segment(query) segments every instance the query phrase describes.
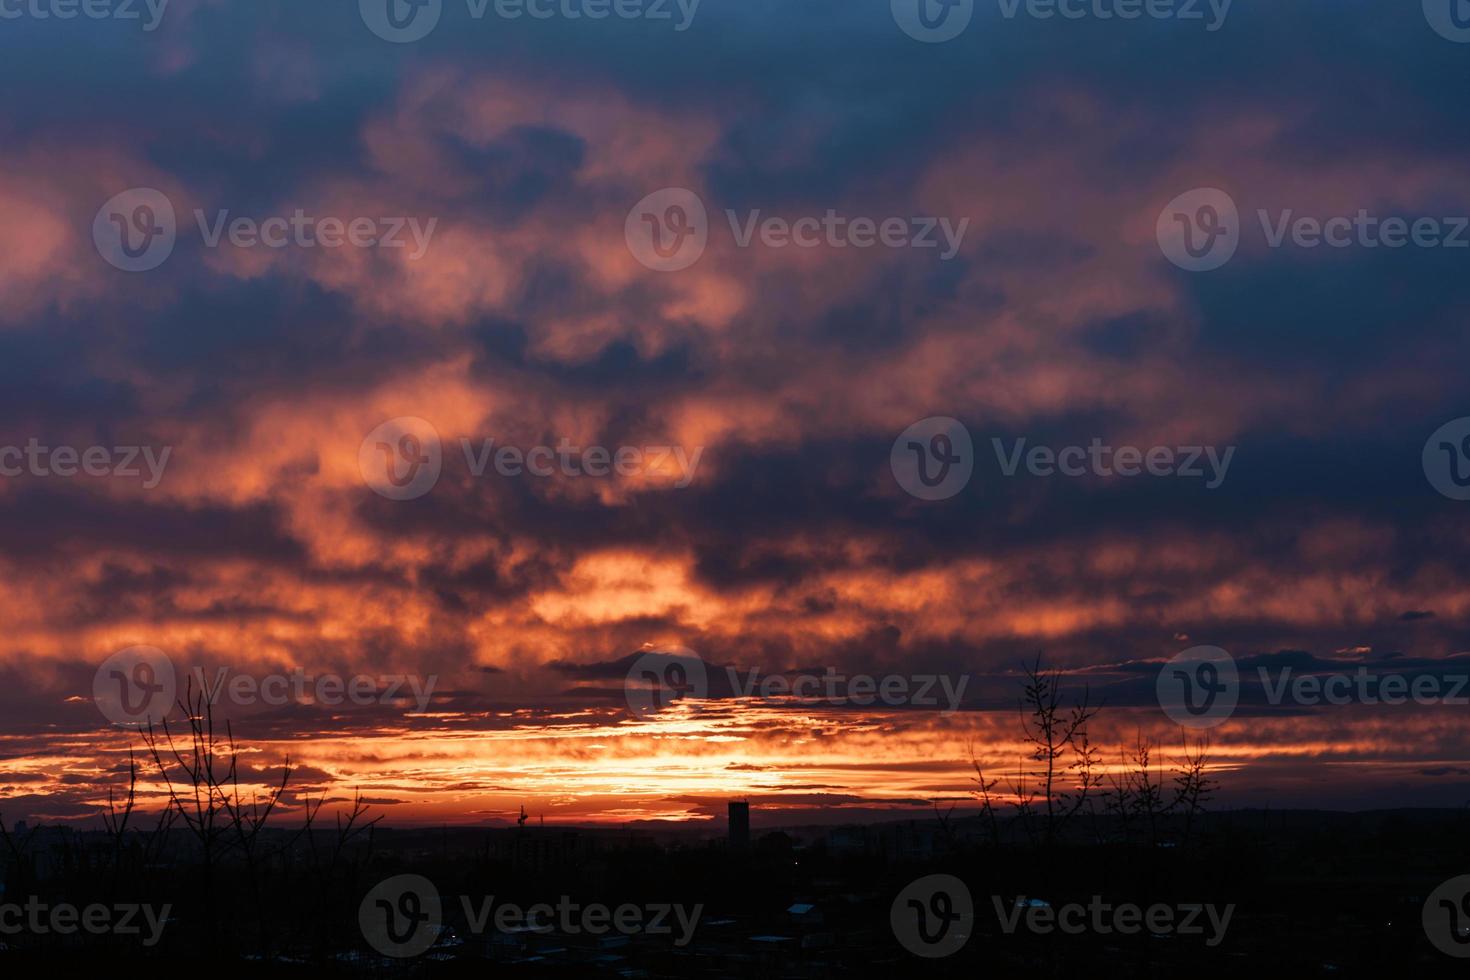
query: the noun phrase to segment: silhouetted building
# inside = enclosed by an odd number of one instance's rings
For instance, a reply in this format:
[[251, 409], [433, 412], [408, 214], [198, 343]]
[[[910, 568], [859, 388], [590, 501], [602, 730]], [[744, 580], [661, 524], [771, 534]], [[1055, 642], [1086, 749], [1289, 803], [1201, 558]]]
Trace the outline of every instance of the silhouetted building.
[[519, 827], [515, 830], [493, 831], [488, 835], [486, 845], [487, 853], [491, 858], [509, 863], [517, 869], [539, 872], [576, 865], [586, 860], [594, 850], [594, 843], [578, 831], [564, 828], [529, 828]]
[[730, 845], [733, 850], [744, 851], [749, 849], [750, 839], [749, 802], [731, 802], [728, 806], [729, 836]]

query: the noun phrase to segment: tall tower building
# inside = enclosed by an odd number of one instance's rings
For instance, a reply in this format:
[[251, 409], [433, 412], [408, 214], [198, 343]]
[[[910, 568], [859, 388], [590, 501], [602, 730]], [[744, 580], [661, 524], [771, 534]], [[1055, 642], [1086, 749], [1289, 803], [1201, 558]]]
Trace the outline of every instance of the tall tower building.
[[750, 806], [748, 802], [729, 802], [728, 807], [729, 835], [729, 843], [732, 850], [741, 851], [748, 850], [750, 842], [750, 825], [749, 820]]

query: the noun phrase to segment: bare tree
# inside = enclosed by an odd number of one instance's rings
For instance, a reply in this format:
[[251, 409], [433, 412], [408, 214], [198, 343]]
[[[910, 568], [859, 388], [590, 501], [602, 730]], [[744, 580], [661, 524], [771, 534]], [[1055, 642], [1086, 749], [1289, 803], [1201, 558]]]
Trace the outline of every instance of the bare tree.
[[[367, 856], [371, 857], [374, 830], [381, 817], [364, 820], [370, 806], [363, 801], [359, 790], [354, 792], [352, 809], [344, 815], [340, 810], [335, 813], [335, 828], [326, 847], [318, 849], [316, 824], [326, 800], [325, 791], [315, 802], [306, 797], [303, 832], [306, 840], [309, 860], [309, 878], [317, 894], [317, 901], [321, 907], [331, 907], [337, 898], [338, 878], [346, 872], [346, 890], [356, 890], [355, 876], [360, 865], [344, 866], [346, 849], [354, 840], [365, 835]], [[326, 922], [317, 920], [317, 946], [324, 946], [326, 939]]]
[[167, 716], [161, 719], [159, 731], [151, 720], [141, 734], [169, 795], [168, 806], [176, 812], [201, 849], [203, 884], [203, 907], [206, 924], [212, 933], [213, 926], [212, 892], [216, 870], [224, 851], [231, 845], [227, 787], [234, 777], [239, 758], [227, 725], [225, 738], [215, 732], [212, 701], [206, 689], [195, 694], [191, 678], [185, 697], [179, 703], [188, 731], [179, 745]]
[[1127, 776], [1130, 785], [1131, 795], [1130, 803], [1133, 814], [1141, 818], [1147, 831], [1150, 844], [1157, 844], [1159, 839], [1159, 824], [1162, 817], [1168, 813], [1170, 806], [1164, 799], [1164, 775], [1162, 766], [1155, 767], [1153, 759], [1155, 744], [1140, 731], [1136, 735], [1134, 746], [1125, 754], [1125, 765], [1130, 767]]
[[174, 812], [202, 850], [203, 912], [207, 933], [212, 937], [215, 929], [214, 884], [222, 860], [232, 849], [241, 848], [252, 877], [257, 870], [257, 844], [261, 830], [279, 802], [292, 772], [289, 758], [284, 762], [280, 781], [262, 799], [254, 795], [246, 802], [239, 786], [239, 752], [228, 720], [223, 735], [217, 732], [213, 715], [214, 690], [205, 685], [196, 693], [191, 679], [183, 699], [178, 702], [188, 732], [177, 735], [166, 716], [156, 730], [151, 720], [141, 735], [170, 797], [166, 807]]
[[113, 842], [115, 854], [120, 854], [128, 822], [136, 807], [138, 775], [138, 768], [135, 755], [130, 747], [129, 754], [129, 779], [126, 798], [119, 809], [113, 788], [109, 786], [108, 791], [107, 810], [101, 814], [105, 830]]
[[125, 795], [119, 800], [116, 791], [109, 785], [106, 808], [99, 814], [108, 840], [111, 871], [109, 882], [109, 899], [114, 902], [119, 901], [123, 887], [138, 888], [150, 869], [162, 854], [175, 817], [173, 806], [164, 806], [158, 812], [151, 830], [134, 828], [129, 835], [129, 826], [138, 809], [140, 767], [135, 753], [130, 746], [127, 771], [128, 779]]
[[1181, 728], [1182, 759], [1176, 767], [1174, 776], [1175, 796], [1170, 807], [1180, 809], [1185, 817], [1181, 843], [1187, 847], [1193, 827], [1195, 815], [1205, 812], [1204, 804], [1210, 800], [1219, 783], [1209, 776], [1207, 771], [1209, 740], [1202, 736], [1191, 749], [1187, 731]]
[[293, 770], [289, 755], [283, 761], [279, 782], [262, 797], [252, 790], [248, 802], [244, 800], [239, 783], [239, 770], [232, 733], [228, 747], [231, 753], [230, 776], [230, 792], [222, 800], [229, 824], [234, 832], [234, 843], [243, 856], [259, 929], [258, 940], [263, 954], [268, 957], [271, 951], [271, 936], [266, 924], [268, 920], [261, 890], [262, 863], [268, 856], [261, 853], [261, 834], [285, 792]]
[[978, 787], [970, 792], [982, 801], [981, 817], [987, 829], [992, 846], [998, 846], [1000, 840], [998, 816], [993, 793], [999, 782], [998, 778], [987, 779], [978, 755], [975, 744], [972, 740], [966, 744], [969, 758], [976, 775], [974, 781]]
[[[1091, 794], [1101, 785], [1100, 754], [1089, 740], [1087, 726], [1101, 708], [1090, 704], [1090, 691], [1085, 687], [1080, 700], [1068, 707], [1062, 705], [1061, 671], [1043, 671], [1039, 652], [1034, 663], [1025, 667], [1026, 680], [1019, 708], [1024, 741], [1031, 747], [1029, 758], [1037, 768], [1019, 770], [1015, 785], [1019, 811], [1028, 828], [1028, 836], [1050, 847], [1072, 819], [1085, 806]], [[1039, 835], [1032, 828], [1038, 817], [1042, 826]]]
[[947, 849], [951, 851], [955, 850], [957, 844], [951, 824], [951, 818], [956, 805], [952, 803], [948, 810], [940, 810], [939, 799], [931, 800], [935, 816], [944, 839]]
[[1135, 811], [1133, 792], [1133, 781], [1126, 753], [1121, 747], [1119, 751], [1121, 763], [1115, 771], [1108, 773], [1106, 778], [1107, 786], [1100, 795], [1103, 802], [1104, 812], [1117, 821], [1121, 839], [1125, 842], [1131, 841], [1133, 832], [1132, 824]]
[[[1060, 839], [1070, 822], [1083, 810], [1091, 815], [1094, 836], [1100, 844], [1107, 836], [1096, 806], [1100, 801], [1103, 816], [1115, 819], [1123, 842], [1132, 842], [1137, 828], [1152, 845], [1182, 817], [1181, 841], [1186, 844], [1219, 783], [1208, 775], [1208, 739], [1191, 743], [1187, 732], [1181, 731], [1183, 755], [1166, 770], [1155, 741], [1136, 731], [1134, 745], [1119, 749], [1120, 765], [1105, 773], [1101, 750], [1091, 742], [1088, 728], [1103, 706], [1092, 704], [1087, 687], [1071, 704], [1064, 704], [1060, 670], [1043, 670], [1040, 653], [1033, 663], [1025, 665], [1025, 681], [1019, 709], [1023, 740], [1030, 750], [1007, 779], [1015, 817], [1032, 846], [1051, 847]], [[980, 818], [993, 846], [1000, 843], [1000, 799], [995, 792], [1002, 779], [988, 775], [973, 739], [965, 744], [973, 774], [971, 795], [981, 802]]]
[[1105, 793], [1108, 811], [1119, 819], [1125, 840], [1132, 840], [1134, 820], [1142, 820], [1148, 842], [1155, 845], [1159, 842], [1165, 819], [1176, 814], [1183, 814], [1182, 843], [1188, 843], [1196, 817], [1205, 810], [1204, 804], [1210, 800], [1218, 783], [1208, 775], [1208, 741], [1203, 739], [1191, 746], [1187, 733], [1181, 730], [1183, 757], [1171, 765], [1172, 794], [1167, 781], [1163, 763], [1156, 758], [1157, 744], [1138, 731], [1132, 748], [1120, 750], [1122, 763], [1118, 771], [1108, 777], [1109, 788]]

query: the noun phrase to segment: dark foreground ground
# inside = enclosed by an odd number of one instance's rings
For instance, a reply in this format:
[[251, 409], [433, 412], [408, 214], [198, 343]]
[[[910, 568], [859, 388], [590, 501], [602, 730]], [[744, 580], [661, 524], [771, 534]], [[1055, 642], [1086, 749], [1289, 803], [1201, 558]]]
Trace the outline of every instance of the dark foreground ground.
[[[373, 831], [348, 838], [278, 831], [212, 854], [176, 830], [165, 842], [47, 829], [14, 834], [5, 860], [0, 977], [148, 975], [406, 977], [595, 977], [1176, 976], [1239, 978], [1243, 969], [1298, 976], [1464, 975], [1470, 964], [1435, 947], [1422, 910], [1442, 883], [1470, 871], [1470, 816], [1460, 811], [1407, 810], [1360, 813], [1230, 811], [1147, 827], [1104, 821], [1075, 823], [1051, 842], [973, 818], [931, 819], [870, 826], [756, 830], [749, 844], [694, 832], [524, 827], [492, 830]], [[137, 934], [15, 927], [28, 903], [45, 908], [151, 904], [160, 927]], [[430, 884], [434, 895], [403, 896], [403, 874]], [[1152, 918], [1133, 926], [1118, 908], [1130, 903]], [[1063, 931], [1050, 924], [1058, 915], [1080, 928]], [[605, 904], [606, 922], [583, 910]], [[1449, 927], [1440, 944], [1460, 950]]]

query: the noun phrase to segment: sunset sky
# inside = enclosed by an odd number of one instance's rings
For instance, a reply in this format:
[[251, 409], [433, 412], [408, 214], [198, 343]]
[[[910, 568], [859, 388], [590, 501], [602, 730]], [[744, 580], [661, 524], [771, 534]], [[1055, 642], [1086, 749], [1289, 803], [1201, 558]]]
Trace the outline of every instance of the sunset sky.
[[[147, 644], [188, 672], [434, 678], [433, 698], [357, 706], [221, 704], [261, 785], [289, 753], [295, 791], [367, 798], [388, 824], [513, 822], [520, 807], [550, 822], [708, 819], [745, 797], [765, 824], [923, 815], [968, 797], [967, 743], [994, 769], [1017, 765], [1020, 666], [1038, 653], [1106, 705], [1092, 732], [1110, 758], [1141, 729], [1173, 749], [1180, 734], [1154, 701], [1160, 663], [1197, 644], [1224, 647], [1253, 679], [1256, 668], [1470, 675], [1470, 504], [1436, 493], [1420, 460], [1429, 436], [1470, 409], [1470, 248], [1273, 247], [1256, 216], [1470, 215], [1469, 47], [1435, 34], [1416, 4], [1334, 0], [1236, 5], [1218, 31], [1199, 22], [1012, 19], [983, 1], [961, 37], [927, 44], [900, 30], [888, 0], [703, 0], [689, 24], [645, 19], [476, 19], [456, 0], [423, 40], [393, 44], [370, 31], [355, 0], [172, 0], [153, 31], [137, 20], [0, 19], [0, 129], [0, 447], [168, 447], [160, 478], [44, 474], [0, 477], [0, 805], [4, 819], [91, 822], [139, 741], [93, 703], [94, 674], [118, 650]], [[1470, 799], [1470, 705], [1270, 705], [1250, 683], [1233, 718], [1208, 732], [1223, 807], [1460, 806]], [[1224, 479], [1004, 474], [991, 443], [1235, 448]], [[722, 681], [736, 670], [969, 678], [959, 711], [740, 697]], [[831, 209], [850, 219], [930, 216], [966, 230], [948, 259], [940, 248], [742, 246], [729, 217], [821, 218]], [[404, 219], [406, 248], [212, 245], [195, 219], [291, 217]], [[1165, 205], [1194, 188], [1220, 188], [1240, 207], [1240, 249], [1223, 268], [1191, 273], [1166, 259], [1155, 232]], [[961, 420], [974, 442], [974, 477], [950, 499], [920, 500], [897, 482], [889, 453], [907, 427], [934, 416]], [[669, 187], [690, 190], [708, 210], [707, 249], [688, 269], [651, 269], [627, 238], [641, 201]], [[146, 272], [116, 269], [93, 237], [117, 194], [155, 189], [178, 215], [173, 253]], [[639, 448], [641, 463], [625, 476], [476, 474], [461, 445]], [[427, 493], [396, 501], [366, 473], [385, 422], [424, 419], [440, 439], [442, 472]], [[624, 678], [640, 653], [690, 650], [711, 667], [710, 693], [646, 715], [630, 710]]]

